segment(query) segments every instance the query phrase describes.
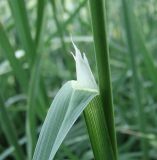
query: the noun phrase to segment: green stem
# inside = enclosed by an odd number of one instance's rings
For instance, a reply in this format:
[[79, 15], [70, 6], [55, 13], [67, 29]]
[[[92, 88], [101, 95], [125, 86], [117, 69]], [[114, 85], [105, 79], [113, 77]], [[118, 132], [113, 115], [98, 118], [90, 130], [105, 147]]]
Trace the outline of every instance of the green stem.
[[[109, 55], [107, 40], [106, 27], [106, 16], [105, 1], [103, 0], [89, 0], [90, 8], [91, 12], [92, 24], [94, 39], [95, 48], [96, 54], [97, 69], [98, 73], [99, 85], [101, 104], [97, 105], [98, 106], [95, 105], [102, 113], [93, 115], [94, 116], [100, 116], [100, 114], [105, 117], [104, 118], [99, 125], [103, 125], [101, 123], [104, 123], [103, 121], [106, 121], [106, 124], [104, 124], [104, 128], [106, 128], [106, 133], [102, 134], [102, 138], [106, 139], [105, 136], [107, 137], [106, 134], [108, 134], [109, 141], [106, 141], [107, 146], [112, 148], [111, 152], [113, 153], [113, 157], [108, 158], [111, 153], [105, 151], [105, 147], [104, 150], [104, 158], [102, 159], [107, 159], [105, 160], [111, 159], [116, 160], [117, 158], [117, 145], [115, 132], [114, 119], [113, 107], [112, 98], [111, 84], [110, 77]], [[94, 150], [96, 148], [92, 145], [94, 153], [96, 158], [97, 155], [99, 157]], [[89, 135], [92, 142], [92, 134], [91, 137], [89, 131]], [[100, 158], [97, 158], [102, 160], [101, 156]]]
[[[131, 15], [131, 5], [128, 0], [122, 0], [123, 4], [124, 20], [126, 32], [128, 47], [130, 55], [131, 64], [133, 73], [133, 79], [135, 95], [135, 102], [138, 109], [139, 125], [141, 132], [145, 134], [146, 132], [146, 124], [145, 117], [144, 108], [141, 101], [141, 91], [140, 85], [137, 68], [138, 66], [136, 56], [135, 46], [133, 36], [134, 32], [132, 30], [132, 24], [131, 20], [133, 17]], [[146, 139], [142, 138], [141, 141], [141, 145], [143, 152], [143, 160], [148, 160], [148, 143]]]
[[116, 155], [114, 154], [111, 142], [108, 131], [106, 123], [106, 121], [103, 109], [102, 101], [99, 95], [98, 97], [94, 98], [87, 108], [85, 109], [84, 114], [87, 127], [93, 151], [95, 160], [102, 160], [102, 156], [103, 158], [103, 160], [116, 160]]

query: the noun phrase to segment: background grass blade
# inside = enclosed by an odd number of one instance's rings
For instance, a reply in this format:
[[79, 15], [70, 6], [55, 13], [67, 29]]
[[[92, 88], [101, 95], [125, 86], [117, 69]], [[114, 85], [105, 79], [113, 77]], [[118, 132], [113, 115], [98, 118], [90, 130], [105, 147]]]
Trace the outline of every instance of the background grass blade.
[[97, 91], [87, 90], [86, 89], [82, 90], [74, 87], [74, 81], [69, 81], [61, 88], [51, 105], [44, 123], [39, 137], [35, 151], [33, 158], [33, 160], [49, 160], [53, 159], [59, 147], [72, 126], [84, 109], [93, 98], [97, 95]]
[[[0, 154], [0, 159], [3, 160], [7, 159], [12, 153], [13, 155], [13, 153], [15, 150], [16, 149], [12, 146], [10, 146], [10, 147], [6, 149], [3, 153]], [[19, 142], [19, 145], [23, 147], [23, 146], [26, 142], [26, 137], [21, 137], [23, 138], [19, 139], [18, 144]]]
[[[104, 155], [104, 159], [108, 159], [112, 154], [114, 155], [110, 159], [116, 160], [117, 158], [117, 147], [115, 134], [114, 121], [113, 107], [112, 100], [111, 84], [110, 77], [109, 56], [107, 41], [106, 28], [106, 20], [105, 1], [103, 0], [98, 0], [100, 1], [94, 0], [95, 1], [89, 0], [91, 15], [94, 40], [96, 55], [97, 69], [98, 73], [99, 85], [100, 95], [102, 103], [98, 106], [95, 105], [95, 107], [100, 107], [104, 114], [104, 119], [103, 117], [102, 121], [106, 120], [106, 127], [104, 123], [104, 129], [107, 128], [108, 133], [109, 141], [104, 142], [106, 146], [110, 146], [112, 149], [113, 153], [107, 152], [108, 151], [104, 149], [106, 148], [101, 148], [101, 151], [97, 152], [98, 151], [93, 151], [95, 154], [95, 159], [101, 159], [101, 155], [100, 157], [99, 153], [106, 152], [102, 155]], [[101, 139], [98, 142], [104, 141], [106, 136], [107, 132], [99, 131], [99, 133], [102, 136], [98, 135], [97, 134], [97, 139]], [[94, 141], [95, 137], [94, 138], [92, 134], [89, 129], [89, 134], [91, 142], [92, 141]], [[95, 143], [96, 146], [98, 144], [94, 142], [92, 143], [93, 150], [96, 148], [93, 143]], [[98, 117], [100, 113], [98, 112], [97, 116], [96, 114], [95, 116]], [[88, 117], [92, 116], [91, 117], [95, 114], [92, 114]], [[85, 118], [88, 119], [88, 118], [89, 117]], [[101, 124], [101, 122], [98, 123]]]
[[57, 29], [59, 34], [61, 46], [63, 54], [63, 62], [66, 67], [67, 65], [67, 68], [70, 68], [68, 61], [68, 56], [66, 55], [67, 51], [66, 46], [64, 39], [64, 34], [63, 30], [64, 31], [62, 23], [59, 16], [61, 14], [58, 14], [57, 9], [57, 3], [55, 2], [58, 2], [54, 0], [50, 0], [51, 5], [52, 7], [53, 15], [56, 26]]
[[28, 81], [28, 76], [24, 70], [22, 66], [18, 60], [15, 56], [15, 53], [11, 45], [10, 44], [10, 43], [5, 32], [1, 23], [0, 24], [0, 46], [3, 53], [7, 58], [8, 59], [10, 64], [12, 67], [14, 73], [16, 77], [24, 91], [28, 90], [27, 89]]
[[[29, 80], [27, 71], [22, 67], [22, 63], [21, 65], [19, 61], [15, 56], [15, 53], [11, 45], [3, 28], [2, 24], [0, 24], [0, 45], [3, 55], [5, 55], [7, 58], [12, 68], [14, 74], [20, 84], [20, 86], [23, 90], [26, 94], [27, 93]], [[40, 118], [43, 119], [45, 114], [46, 114], [45, 110], [42, 109], [44, 108], [40, 106], [46, 106], [42, 99], [40, 98], [39, 97], [38, 104], [39, 108], [38, 108], [37, 112]], [[40, 97], [42, 96], [41, 94]]]
[[[80, 2], [79, 6], [78, 6], [74, 12], [74, 13], [71, 14], [67, 20], [63, 23], [62, 24], [62, 28], [66, 28], [74, 19], [77, 15], [80, 10], [84, 7], [88, 0], [82, 0], [84, 1]], [[60, 33], [58, 33], [59, 31], [58, 29], [56, 32], [49, 36], [48, 37], [46, 41], [46, 44], [48, 44], [48, 43], [52, 38], [53, 37], [57, 35], [58, 34]]]
[[[128, 0], [122, 0], [123, 8], [123, 12], [125, 25], [127, 40], [128, 47], [130, 55], [130, 59], [133, 73], [133, 79], [135, 95], [135, 102], [137, 109], [138, 107], [138, 112], [139, 126], [142, 133], [146, 133], [146, 122], [144, 109], [143, 105], [141, 101], [142, 97], [141, 96], [141, 87], [138, 73], [137, 68], [138, 66], [136, 57], [135, 44], [133, 38], [134, 31], [133, 33], [132, 28], [134, 26], [130, 25], [132, 24], [131, 18], [132, 20], [131, 11], [131, 5], [132, 5], [130, 1]], [[141, 143], [143, 151], [143, 159], [148, 160], [148, 147], [147, 140], [143, 138], [141, 139]]]
[[132, 23], [133, 26], [134, 24], [136, 40], [138, 43], [139, 52], [142, 54], [143, 58], [143, 60], [147, 69], [149, 75], [151, 80], [153, 81], [154, 85], [157, 85], [157, 74], [156, 76], [157, 71], [157, 67], [155, 66], [153, 58], [147, 47], [145, 42], [144, 35], [142, 28], [137, 18], [133, 12], [132, 15], [133, 19], [132, 21], [133, 25]]
[[0, 122], [6, 137], [8, 141], [15, 149], [13, 154], [14, 154], [16, 160], [22, 160], [22, 159], [24, 160], [25, 158], [24, 154], [21, 148], [18, 143], [17, 135], [15, 131], [15, 129], [10, 119], [9, 118], [8, 114], [6, 110], [5, 106], [1, 93], [0, 94]]
[[37, 3], [37, 13], [36, 28], [36, 33], [35, 38], [36, 48], [38, 48], [38, 44], [40, 44], [40, 40], [42, 33], [43, 24], [44, 20], [44, 16], [46, 4], [47, 0], [38, 0]]
[[30, 84], [28, 94], [28, 98], [27, 115], [26, 124], [27, 142], [27, 147], [28, 159], [31, 160], [32, 158], [35, 147], [37, 140], [37, 131], [36, 116], [37, 104], [36, 106], [37, 94], [39, 89], [40, 73], [40, 69], [41, 61], [39, 57], [36, 59], [36, 63], [34, 65], [33, 70], [31, 76]]
[[[65, 54], [66, 52], [66, 46], [64, 41], [64, 37], [62, 25], [60, 21], [59, 17], [57, 13], [59, 12], [57, 12], [57, 8], [56, 1], [54, 0], [49, 1], [51, 2], [51, 4], [53, 12], [54, 19], [56, 24], [56, 28], [58, 29], [58, 32], [60, 36], [60, 39], [62, 47], [62, 50]], [[64, 57], [66, 58], [65, 55]]]
[[[24, 48], [26, 52], [27, 57], [29, 64], [30, 70], [33, 65], [35, 61], [35, 57], [36, 59], [38, 55], [37, 52], [37, 47], [36, 49], [35, 44], [32, 38], [29, 25], [27, 15], [25, 4], [25, 1], [23, 0], [8, 0], [8, 3], [9, 1], [11, 11], [14, 17], [16, 27], [18, 35], [20, 39], [20, 41]], [[40, 96], [39, 103], [42, 101], [43, 104], [47, 104], [47, 105], [49, 104], [45, 102], [48, 102], [47, 95], [45, 95], [46, 93], [43, 80], [42, 81], [42, 77], [40, 81], [40, 87], [41, 85], [39, 92], [40, 92]], [[41, 109], [44, 110], [45, 105], [44, 106], [40, 104]], [[43, 112], [43, 118], [45, 116]]]
[[32, 65], [35, 59], [36, 53], [36, 51], [34, 43], [32, 39], [29, 25], [27, 15], [25, 4], [24, 0], [8, 0], [10, 6], [15, 22], [16, 27], [18, 34], [18, 35], [23, 46], [27, 54], [26, 53], [29, 63], [30, 61], [30, 65]]
[[[10, 7], [13, 14], [17, 30], [18, 35], [23, 46], [26, 52], [28, 63], [29, 61], [30, 68], [28, 69], [30, 73], [32, 68], [32, 70], [33, 70], [35, 59], [35, 57], [38, 58], [38, 55], [36, 55], [36, 49], [33, 41], [31, 35], [26, 12], [25, 3], [23, 0], [18, 1], [14, 0], [16, 1], [9, 1]], [[38, 117], [42, 119], [46, 114], [46, 110], [43, 108], [46, 106], [48, 105], [48, 101], [45, 97], [45, 89], [46, 88], [42, 87], [44, 85], [42, 79], [40, 79], [39, 83], [41, 84], [36, 86], [40, 86], [38, 99], [37, 101], [33, 100], [37, 97], [30, 97], [28, 98], [27, 121], [27, 126], [28, 144], [27, 142], [28, 148], [28, 155], [29, 159], [31, 159], [34, 149], [36, 141], [35, 139], [36, 135], [36, 129], [35, 122], [37, 117], [34, 116], [35, 114], [34, 106], [38, 105], [38, 109], [37, 107], [35, 108], [38, 114]], [[14, 61], [12, 64], [16, 72], [19, 79], [22, 84], [22, 87], [25, 87], [25, 92], [28, 93], [27, 88], [28, 90], [28, 84], [29, 79], [22, 76], [18, 73], [25, 74], [21, 69], [23, 67], [16, 66], [19, 64]], [[36, 96], [30, 91], [35, 91], [33, 86], [32, 85], [29, 92], [29, 96]], [[13, 52], [9, 55], [13, 57], [14, 53]], [[47, 101], [47, 105], [46, 104], [46, 99]], [[1, 37], [3, 38], [3, 34]], [[28, 82], [25, 84], [23, 83]], [[6, 37], [5, 40], [7, 39]], [[11, 60], [13, 59], [8, 59]]]

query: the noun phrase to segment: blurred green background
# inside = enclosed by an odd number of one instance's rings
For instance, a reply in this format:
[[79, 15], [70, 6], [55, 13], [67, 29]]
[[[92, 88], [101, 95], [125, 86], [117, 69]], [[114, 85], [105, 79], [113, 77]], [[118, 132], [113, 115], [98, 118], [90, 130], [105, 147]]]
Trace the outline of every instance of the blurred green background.
[[[26, 135], [26, 120], [29, 112], [33, 112], [37, 119], [38, 127], [35, 131], [39, 132], [42, 123], [52, 100], [61, 86], [67, 81], [72, 79], [76, 79], [75, 72], [75, 66], [73, 58], [70, 54], [70, 51], [74, 51], [70, 37], [72, 36], [74, 41], [81, 51], [86, 53], [96, 78], [97, 77], [92, 34], [90, 14], [87, 0], [81, 0], [77, 1], [71, 0], [26, 0], [0, 0], [0, 94], [1, 96], [0, 105], [5, 108], [13, 126], [13, 129], [24, 152], [26, 152], [26, 146], [27, 142]], [[120, 160], [137, 160], [141, 159], [142, 151], [140, 144], [140, 139], [145, 139], [148, 143], [149, 158], [153, 160], [157, 159], [157, 89], [157, 29], [157, 0], [133, 0], [128, 3], [128, 8], [123, 7], [121, 0], [106, 0], [107, 18], [107, 30], [110, 54], [110, 60], [112, 84], [118, 147]], [[69, 159], [93, 160], [93, 155], [83, 116], [81, 116], [69, 133], [56, 156], [55, 160]], [[6, 133], [8, 124], [6, 113], [1, 111], [0, 118], [0, 160], [10, 160], [14, 159], [13, 154], [14, 149], [10, 146], [10, 141], [8, 137], [13, 138], [12, 131]], [[144, 116], [140, 116], [138, 107], [136, 104], [136, 90], [133, 85], [133, 75], [130, 57], [127, 31], [127, 27], [131, 27], [132, 42], [132, 46], [136, 62], [136, 71], [138, 75], [140, 95], [140, 99]], [[145, 122], [145, 127], [146, 133], [142, 134], [139, 128], [140, 117]], [[126, 18], [126, 10], [129, 11], [130, 16]], [[124, 25], [129, 21], [130, 26]]]

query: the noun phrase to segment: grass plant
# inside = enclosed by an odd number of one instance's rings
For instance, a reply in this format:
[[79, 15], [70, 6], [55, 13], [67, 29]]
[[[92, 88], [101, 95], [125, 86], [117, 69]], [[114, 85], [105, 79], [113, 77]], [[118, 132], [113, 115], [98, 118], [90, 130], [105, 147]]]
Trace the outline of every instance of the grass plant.
[[[156, 39], [157, 35], [156, 28], [156, 16], [157, 0], [151, 0], [145, 1], [115, 0], [81, 0], [77, 1], [69, 0], [33, 0], [29, 1], [21, 0], [8, 0], [6, 1], [0, 1], [0, 160], [12, 159], [23, 160], [60, 160], [64, 159], [83, 160], [89, 160], [93, 159], [100, 160], [141, 160], [145, 159], [153, 160], [157, 159], [156, 148], [157, 144], [156, 127], [157, 123], [156, 112], [156, 93], [157, 88], [156, 59]], [[74, 66], [74, 61], [69, 52], [75, 50], [76, 54], [73, 55], [76, 63], [76, 70]], [[71, 39], [70, 34], [75, 42], [73, 50]], [[84, 51], [85, 55], [80, 53]], [[94, 77], [96, 77], [97, 85]]]

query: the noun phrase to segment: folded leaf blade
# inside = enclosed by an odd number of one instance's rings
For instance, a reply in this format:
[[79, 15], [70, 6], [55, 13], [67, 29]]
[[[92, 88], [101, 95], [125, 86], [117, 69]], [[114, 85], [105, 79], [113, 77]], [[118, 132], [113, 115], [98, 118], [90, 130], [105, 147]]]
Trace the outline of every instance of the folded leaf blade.
[[78, 82], [74, 81], [69, 81], [62, 87], [54, 99], [53, 103], [51, 105], [44, 123], [41, 131], [35, 151], [34, 155], [33, 160], [52, 160], [54, 157], [57, 151], [67, 134], [70, 129], [74, 123], [89, 103], [98, 93], [96, 90], [80, 89], [82, 88], [76, 87]]

